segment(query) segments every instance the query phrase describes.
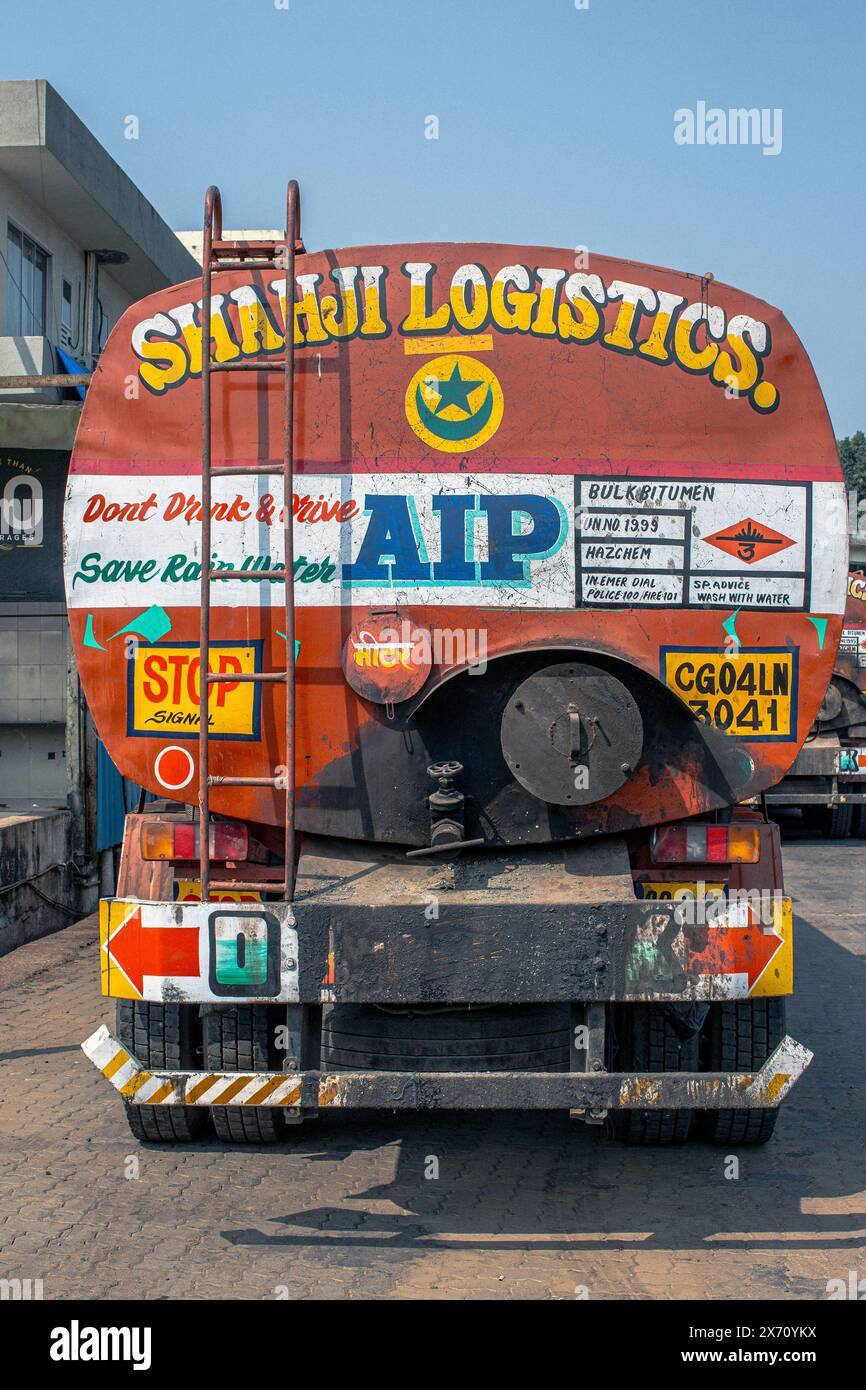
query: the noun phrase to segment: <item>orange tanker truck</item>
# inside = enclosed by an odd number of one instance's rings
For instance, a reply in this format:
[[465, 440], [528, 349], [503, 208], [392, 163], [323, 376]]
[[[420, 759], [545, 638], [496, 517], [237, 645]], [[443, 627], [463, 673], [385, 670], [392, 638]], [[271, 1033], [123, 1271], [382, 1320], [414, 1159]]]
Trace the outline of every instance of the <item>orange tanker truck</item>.
[[89, 387], [71, 465], [65, 515], [65, 587], [78, 667], [95, 724], [119, 769], [156, 797], [127, 819], [116, 896], [100, 903], [100, 979], [117, 1012], [82, 1047], [121, 1098], [139, 1139], [187, 1142], [212, 1123], [222, 1140], [268, 1142], [326, 1108], [563, 1109], [632, 1143], [678, 1143], [694, 1131], [721, 1144], [762, 1142], [812, 1054], [785, 1031], [794, 942], [776, 827], [745, 803], [779, 782], [793, 762], [824, 699], [842, 629], [847, 573], [845, 495], [831, 426], [809, 359], [783, 315], [760, 300], [704, 277], [549, 247], [481, 244], [392, 245], [309, 252], [302, 243], [297, 185], [289, 185], [285, 241], [224, 240], [218, 190], [207, 192], [202, 278], [153, 294], [128, 310], [113, 331]]

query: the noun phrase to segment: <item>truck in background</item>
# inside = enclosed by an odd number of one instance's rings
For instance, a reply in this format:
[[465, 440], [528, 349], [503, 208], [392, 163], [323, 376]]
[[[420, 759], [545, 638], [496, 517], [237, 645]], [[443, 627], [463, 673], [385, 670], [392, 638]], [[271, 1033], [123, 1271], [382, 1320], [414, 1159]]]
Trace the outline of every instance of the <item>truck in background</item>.
[[844, 623], [830, 683], [802, 748], [785, 777], [765, 795], [767, 806], [773, 809], [800, 808], [804, 825], [830, 839], [843, 839], [849, 834], [866, 838], [866, 575], [860, 567], [849, 571]]

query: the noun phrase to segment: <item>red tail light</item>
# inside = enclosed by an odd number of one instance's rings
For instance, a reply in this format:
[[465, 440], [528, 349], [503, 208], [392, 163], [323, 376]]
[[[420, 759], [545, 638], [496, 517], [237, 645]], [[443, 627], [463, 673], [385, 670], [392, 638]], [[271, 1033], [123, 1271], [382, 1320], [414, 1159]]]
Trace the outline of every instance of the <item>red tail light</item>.
[[651, 859], [657, 864], [715, 863], [757, 863], [760, 856], [759, 832], [757, 827], [734, 824], [716, 825], [698, 823], [666, 826], [654, 830], [651, 844]]
[[[143, 860], [195, 860], [199, 858], [199, 823], [187, 821], [179, 822], [153, 820], [143, 822], [141, 829], [141, 852]], [[211, 822], [209, 838], [209, 860], [238, 862], [246, 860], [249, 850], [249, 834], [246, 825], [230, 822]]]

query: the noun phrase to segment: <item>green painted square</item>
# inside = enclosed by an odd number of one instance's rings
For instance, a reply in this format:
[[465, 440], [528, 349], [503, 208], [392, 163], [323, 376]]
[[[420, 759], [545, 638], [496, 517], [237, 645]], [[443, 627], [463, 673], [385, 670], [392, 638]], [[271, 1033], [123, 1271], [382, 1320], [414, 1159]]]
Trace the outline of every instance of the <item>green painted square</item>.
[[224, 936], [225, 927], [220, 926], [216, 940], [215, 976], [218, 983], [225, 986], [248, 986], [266, 983], [268, 969], [268, 945], [266, 932], [256, 931], [254, 935], [240, 931], [233, 931], [230, 936]]

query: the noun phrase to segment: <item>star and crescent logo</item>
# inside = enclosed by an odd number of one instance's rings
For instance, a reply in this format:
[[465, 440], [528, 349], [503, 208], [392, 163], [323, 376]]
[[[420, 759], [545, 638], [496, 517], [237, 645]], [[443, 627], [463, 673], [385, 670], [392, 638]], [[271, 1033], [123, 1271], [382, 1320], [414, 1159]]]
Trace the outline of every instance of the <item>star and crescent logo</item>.
[[420, 439], [436, 449], [452, 453], [472, 451], [490, 439], [501, 423], [504, 404], [502, 388], [494, 372], [482, 362], [463, 354], [448, 353], [427, 362], [413, 375], [406, 392], [405, 407], [409, 423]]

